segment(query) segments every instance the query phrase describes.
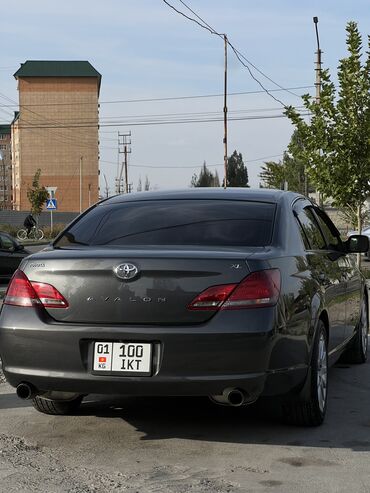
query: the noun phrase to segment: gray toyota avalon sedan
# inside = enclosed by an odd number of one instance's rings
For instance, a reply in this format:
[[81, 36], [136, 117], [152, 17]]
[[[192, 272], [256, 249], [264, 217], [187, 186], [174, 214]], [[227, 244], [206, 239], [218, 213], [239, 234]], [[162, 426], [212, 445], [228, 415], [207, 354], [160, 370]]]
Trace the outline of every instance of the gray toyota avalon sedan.
[[84, 396], [90, 393], [154, 396], [210, 396], [215, 403], [242, 407], [268, 395], [278, 403], [287, 422], [310, 426], [322, 424], [328, 401], [328, 366], [341, 357], [351, 363], [364, 363], [367, 356], [368, 300], [363, 277], [356, 266], [354, 253], [368, 250], [368, 238], [356, 234], [343, 243], [336, 228], [324, 212], [304, 197], [290, 192], [242, 189], [190, 189], [185, 191], [151, 192], [117, 196], [100, 202], [81, 215], [59, 235], [49, 249], [24, 259], [10, 282], [0, 314], [0, 353], [6, 380], [16, 388], [19, 397], [31, 399], [36, 410], [51, 414], [64, 414], [76, 411]]

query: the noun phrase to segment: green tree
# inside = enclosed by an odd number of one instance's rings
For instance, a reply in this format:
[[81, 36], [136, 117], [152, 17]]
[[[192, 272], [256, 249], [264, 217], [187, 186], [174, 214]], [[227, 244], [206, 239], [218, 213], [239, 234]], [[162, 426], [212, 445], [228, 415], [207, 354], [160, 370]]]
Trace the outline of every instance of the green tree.
[[191, 187], [220, 187], [219, 178], [216, 170], [215, 176], [207, 167], [205, 160], [202, 167], [200, 172], [199, 177], [195, 173], [192, 177], [191, 182]]
[[[283, 159], [278, 162], [271, 161], [265, 162], [262, 167], [262, 171], [259, 176], [262, 180], [262, 186], [265, 188], [270, 188], [283, 189], [286, 185], [288, 190], [303, 194], [309, 193], [307, 191], [312, 191], [312, 187], [308, 187], [307, 179], [303, 160], [299, 159], [294, 156], [298, 152], [294, 152], [292, 156], [288, 152], [284, 152]], [[295, 131], [292, 136], [290, 146], [295, 146], [300, 147], [301, 143], [299, 139], [297, 131]]]
[[32, 187], [28, 187], [27, 192], [27, 197], [30, 203], [31, 207], [31, 213], [37, 216], [42, 212], [45, 203], [49, 195], [47, 191], [44, 186], [40, 186], [39, 180], [40, 182], [41, 169], [38, 169], [35, 174], [32, 183]]
[[228, 159], [227, 168], [227, 187], [249, 187], [248, 180], [248, 172], [243, 160], [241, 152], [239, 155], [235, 149], [233, 153]]
[[322, 72], [322, 85], [320, 101], [314, 100], [307, 94], [302, 97], [304, 105], [311, 115], [310, 121], [306, 121], [293, 107], [288, 107], [286, 113], [296, 127], [300, 139], [303, 145], [297, 148], [290, 147], [291, 154], [305, 162], [310, 177], [318, 189], [324, 196], [333, 198], [333, 203], [339, 207], [355, 208], [357, 212], [357, 228], [361, 232], [362, 224], [362, 211], [364, 202], [370, 193], [370, 38], [368, 51], [363, 62], [361, 35], [355, 22], [349, 22], [346, 27], [348, 56], [339, 61], [338, 76], [339, 88], [337, 92], [327, 70]]
[[283, 189], [286, 181], [286, 168], [283, 162], [281, 160], [277, 162], [273, 161], [266, 162], [261, 166], [262, 171], [259, 175], [262, 181], [262, 187], [272, 189]]

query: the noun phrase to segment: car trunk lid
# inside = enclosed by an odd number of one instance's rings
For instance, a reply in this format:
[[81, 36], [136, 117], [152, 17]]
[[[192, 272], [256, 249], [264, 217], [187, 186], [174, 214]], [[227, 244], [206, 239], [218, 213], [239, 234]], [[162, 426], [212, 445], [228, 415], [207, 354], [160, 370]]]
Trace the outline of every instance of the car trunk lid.
[[[153, 248], [144, 251], [136, 250], [115, 251], [83, 249], [59, 250], [41, 253], [25, 262], [23, 269], [29, 280], [47, 283], [55, 287], [68, 302], [68, 308], [46, 308], [47, 312], [57, 321], [69, 323], [114, 324], [156, 324], [167, 325], [195, 324], [207, 321], [214, 313], [209, 311], [193, 311], [188, 309], [189, 303], [200, 293], [211, 286], [226, 284], [238, 284], [249, 272], [246, 260], [257, 248], [250, 248], [243, 252], [230, 249], [199, 249], [183, 251], [179, 249], [161, 250]], [[139, 270], [131, 279], [122, 279], [122, 273], [125, 265], [134, 266]]]

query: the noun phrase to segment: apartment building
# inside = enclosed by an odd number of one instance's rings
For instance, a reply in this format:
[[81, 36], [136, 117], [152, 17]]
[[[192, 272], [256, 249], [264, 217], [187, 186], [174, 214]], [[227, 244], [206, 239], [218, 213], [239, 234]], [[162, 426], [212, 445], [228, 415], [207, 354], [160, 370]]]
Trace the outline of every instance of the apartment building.
[[12, 209], [12, 178], [11, 155], [11, 129], [10, 125], [5, 125], [1, 124], [0, 127], [0, 209]]
[[41, 169], [40, 183], [46, 187], [56, 187], [57, 211], [76, 212], [84, 210], [98, 200], [99, 192], [99, 150], [98, 131], [99, 115], [98, 102], [101, 80], [101, 76], [88, 61], [31, 61], [24, 62], [14, 76], [18, 83], [19, 107], [11, 126], [13, 177], [13, 209], [18, 210], [30, 210], [30, 205], [27, 196], [27, 191], [37, 170]]

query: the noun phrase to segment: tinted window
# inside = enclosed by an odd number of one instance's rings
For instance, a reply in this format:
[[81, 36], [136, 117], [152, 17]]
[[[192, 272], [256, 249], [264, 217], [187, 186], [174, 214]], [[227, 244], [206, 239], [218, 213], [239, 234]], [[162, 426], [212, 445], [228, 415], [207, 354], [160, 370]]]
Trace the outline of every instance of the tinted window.
[[307, 249], [307, 244], [312, 249], [326, 249], [326, 243], [316, 220], [313, 212], [311, 207], [306, 207], [302, 209], [300, 208], [295, 208], [295, 214], [298, 221], [301, 227], [300, 229], [303, 234], [303, 240]]
[[326, 239], [327, 244], [329, 249], [338, 250], [343, 250], [342, 242], [338, 231], [328, 216], [324, 212], [317, 208], [315, 208], [315, 212], [321, 229]]
[[142, 201], [98, 206], [80, 219], [56, 242], [55, 247], [67, 246], [72, 244], [120, 246], [135, 245], [191, 245], [240, 246], [262, 246], [270, 244], [271, 240], [275, 209], [275, 204], [258, 202], [219, 200], [164, 200], [162, 201]]

